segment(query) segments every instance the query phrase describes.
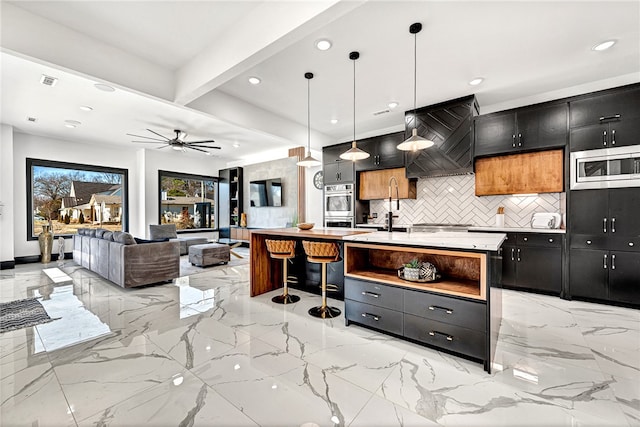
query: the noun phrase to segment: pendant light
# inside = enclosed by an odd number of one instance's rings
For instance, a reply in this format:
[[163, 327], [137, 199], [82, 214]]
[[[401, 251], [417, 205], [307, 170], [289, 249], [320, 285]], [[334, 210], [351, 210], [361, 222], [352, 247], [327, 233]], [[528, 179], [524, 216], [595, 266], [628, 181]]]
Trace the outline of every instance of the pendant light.
[[313, 73], [308, 72], [303, 75], [307, 80], [307, 91], [308, 107], [307, 111], [308, 131], [307, 154], [305, 158], [297, 162], [297, 166], [309, 167], [313, 167], [321, 165], [321, 162], [312, 157], [310, 147], [310, 129], [311, 131], [310, 122], [310, 80], [314, 77]]
[[404, 151], [415, 151], [428, 148], [434, 145], [434, 142], [425, 138], [418, 136], [417, 131], [416, 101], [417, 85], [417, 33], [421, 31], [422, 27], [422, 23], [413, 23], [409, 29], [410, 33], [414, 35], [414, 118], [413, 116], [414, 123], [414, 127], [412, 130], [412, 135], [407, 139], [398, 145], [397, 149]]
[[359, 52], [355, 51], [349, 54], [349, 59], [353, 60], [353, 127], [353, 136], [352, 147], [348, 150], [340, 155], [340, 159], [355, 161], [365, 159], [371, 156], [366, 152], [357, 148], [356, 143], [355, 123], [356, 119], [355, 112], [356, 87], [355, 70], [355, 62], [359, 57]]

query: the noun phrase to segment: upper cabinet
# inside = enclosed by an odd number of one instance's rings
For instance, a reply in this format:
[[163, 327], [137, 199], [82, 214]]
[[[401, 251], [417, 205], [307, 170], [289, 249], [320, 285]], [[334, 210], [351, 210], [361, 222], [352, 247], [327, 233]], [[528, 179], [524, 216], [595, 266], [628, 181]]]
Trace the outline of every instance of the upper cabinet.
[[465, 97], [430, 106], [419, 108], [414, 116], [413, 110], [405, 112], [405, 138], [410, 136], [413, 128], [417, 125], [418, 135], [434, 141], [435, 146], [416, 152], [406, 152], [406, 162], [407, 178], [434, 177], [469, 173], [473, 172], [472, 155], [472, 119], [477, 114], [478, 108], [474, 95]]
[[566, 102], [551, 104], [546, 104], [484, 115], [476, 117], [474, 123], [474, 133], [475, 139], [474, 156], [484, 156], [514, 153], [535, 150], [564, 147], [567, 141], [568, 127], [568, 108]]
[[324, 185], [336, 184], [337, 183], [351, 183], [355, 181], [355, 170], [353, 161], [345, 160], [341, 159], [339, 156], [351, 147], [351, 143], [344, 143], [323, 148], [323, 181]]
[[398, 150], [397, 145], [404, 141], [404, 131], [358, 140], [357, 144], [358, 148], [370, 154], [369, 158], [361, 160], [355, 162], [355, 171], [363, 171], [404, 167], [404, 151]]
[[571, 129], [570, 142], [570, 150], [575, 151], [633, 145], [640, 144], [640, 86], [635, 85], [631, 87], [625, 87], [600, 93], [590, 94], [570, 102], [570, 125]]

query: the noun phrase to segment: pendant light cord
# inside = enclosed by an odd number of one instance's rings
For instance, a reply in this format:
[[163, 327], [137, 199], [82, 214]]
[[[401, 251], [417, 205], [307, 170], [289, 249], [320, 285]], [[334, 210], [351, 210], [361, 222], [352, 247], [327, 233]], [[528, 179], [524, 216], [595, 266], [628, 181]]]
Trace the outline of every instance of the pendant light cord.
[[310, 149], [310, 79], [307, 79], [308, 85], [308, 155], [311, 156]]
[[355, 64], [356, 60], [354, 58], [353, 63], [353, 141], [357, 140], [356, 139], [356, 124], [355, 126], [356, 118], [356, 105], [355, 107], [356, 101], [356, 75]]
[[416, 99], [417, 95], [417, 33], [414, 33], [414, 119], [414, 128], [418, 129], [417, 128], [417, 109], [416, 105], [417, 105]]

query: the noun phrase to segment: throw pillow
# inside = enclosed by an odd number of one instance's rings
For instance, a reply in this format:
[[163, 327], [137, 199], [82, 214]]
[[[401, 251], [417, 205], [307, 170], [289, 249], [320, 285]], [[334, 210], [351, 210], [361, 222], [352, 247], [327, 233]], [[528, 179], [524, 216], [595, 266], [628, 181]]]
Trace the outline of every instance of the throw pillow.
[[134, 238], [130, 233], [126, 232], [118, 232], [117, 236], [114, 236], [114, 241], [126, 245], [136, 244], [136, 242]]
[[169, 241], [169, 238], [160, 239], [156, 239], [148, 240], [135, 237], [134, 238], [134, 239], [138, 245], [139, 244], [152, 243], [165, 242]]
[[113, 241], [113, 232], [109, 231], [105, 231], [102, 235], [102, 239], [104, 240]]
[[149, 225], [149, 234], [151, 239], [154, 240], [166, 238], [177, 238], [177, 232], [175, 224], [162, 224], [160, 225]]

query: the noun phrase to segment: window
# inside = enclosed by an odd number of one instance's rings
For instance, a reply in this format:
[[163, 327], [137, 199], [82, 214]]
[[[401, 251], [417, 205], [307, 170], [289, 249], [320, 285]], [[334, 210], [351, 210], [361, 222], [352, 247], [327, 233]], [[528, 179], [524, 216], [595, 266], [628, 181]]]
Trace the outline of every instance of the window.
[[55, 236], [70, 236], [76, 233], [78, 228], [102, 228], [112, 230], [128, 230], [128, 170], [27, 158], [27, 240], [35, 240], [42, 230], [42, 226], [52, 224]]
[[210, 230], [216, 228], [215, 213], [217, 189], [217, 178], [212, 177], [159, 170], [159, 224], [174, 223], [178, 231], [197, 230]]

